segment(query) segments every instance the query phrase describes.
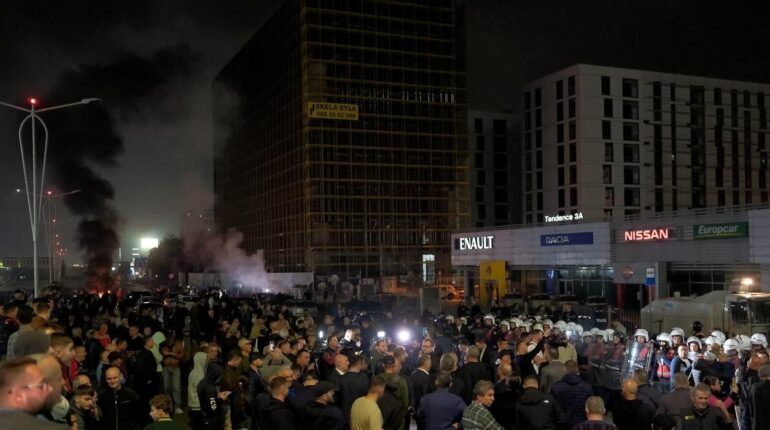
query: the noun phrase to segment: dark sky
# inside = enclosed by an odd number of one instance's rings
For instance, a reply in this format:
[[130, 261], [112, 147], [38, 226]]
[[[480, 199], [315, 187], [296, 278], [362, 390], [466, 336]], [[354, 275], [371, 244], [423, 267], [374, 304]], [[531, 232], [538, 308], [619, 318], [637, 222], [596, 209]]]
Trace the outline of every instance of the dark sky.
[[[98, 0], [5, 0], [0, 18], [0, 100], [20, 104], [31, 95], [56, 97], [42, 103], [59, 104], [83, 97], [101, 97], [115, 122], [104, 130], [123, 143], [121, 147], [87, 149], [86, 163], [113, 185], [119, 232], [124, 252], [136, 245], [140, 236], [178, 233], [179, 218], [186, 210], [208, 208], [212, 203], [210, 83], [217, 72], [250, 36], [281, 0], [244, 0], [238, 1], [180, 0], [113, 2]], [[468, 68], [471, 109], [518, 109], [518, 89], [522, 83], [578, 62], [758, 81], [770, 81], [770, 7], [764, 2], [647, 1], [550, 1], [468, 0]], [[0, 256], [31, 255], [25, 200], [14, 191], [23, 185], [16, 135], [20, 117], [10, 110], [0, 109]], [[77, 217], [62, 214], [63, 233], [73, 241]]]

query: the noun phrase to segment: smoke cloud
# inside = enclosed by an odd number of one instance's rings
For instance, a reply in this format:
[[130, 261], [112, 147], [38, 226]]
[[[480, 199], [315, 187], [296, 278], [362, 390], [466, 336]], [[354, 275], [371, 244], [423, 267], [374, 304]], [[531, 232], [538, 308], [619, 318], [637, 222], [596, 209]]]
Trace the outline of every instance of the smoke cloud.
[[239, 286], [255, 292], [264, 292], [274, 288], [267, 276], [262, 250], [250, 255], [240, 247], [243, 240], [243, 234], [234, 230], [229, 231], [224, 235], [200, 229], [195, 231], [187, 231], [183, 237], [185, 257], [188, 263], [199, 271], [213, 270], [219, 272], [223, 282], [223, 287]]
[[91, 97], [102, 98], [102, 103], [93, 103], [47, 114], [45, 119], [51, 132], [49, 150], [49, 167], [52, 182], [63, 192], [81, 190], [64, 198], [64, 203], [73, 214], [82, 219], [77, 230], [79, 244], [88, 262], [90, 278], [105, 288], [114, 253], [119, 245], [117, 230], [119, 218], [113, 206], [114, 192], [113, 185], [96, 171], [97, 167], [115, 167], [124, 149], [120, 125], [141, 119], [149, 115], [168, 117], [172, 111], [163, 111], [164, 103], [174, 84], [190, 76], [195, 59], [187, 45], [161, 49], [146, 57], [130, 53], [119, 54], [112, 61], [98, 64], [83, 64], [74, 69], [63, 72], [46, 99], [60, 103], [72, 102]]

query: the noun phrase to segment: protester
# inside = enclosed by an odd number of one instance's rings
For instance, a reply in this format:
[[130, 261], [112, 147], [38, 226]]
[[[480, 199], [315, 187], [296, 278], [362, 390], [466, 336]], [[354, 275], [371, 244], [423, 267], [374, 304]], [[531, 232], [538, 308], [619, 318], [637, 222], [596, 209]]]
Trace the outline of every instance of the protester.
[[476, 383], [473, 390], [473, 399], [469, 406], [464, 410], [461, 423], [464, 430], [503, 430], [503, 428], [495, 419], [489, 409], [495, 399], [494, 386], [490, 381], [483, 380]]
[[450, 375], [446, 374], [442, 374], [437, 377], [436, 382], [437, 390], [422, 397], [420, 403], [418, 410], [418, 423], [423, 423], [425, 430], [452, 430], [457, 428], [461, 421], [466, 405], [462, 398], [448, 391], [450, 387], [452, 379]]
[[350, 421], [350, 430], [382, 430], [384, 425], [382, 414], [378, 404], [379, 399], [384, 395], [386, 380], [380, 376], [375, 376], [372, 380], [367, 395], [359, 398], [354, 402], [351, 408]]
[[173, 410], [173, 406], [172, 399], [168, 396], [164, 394], [160, 394], [153, 397], [149, 402], [151, 410], [150, 415], [154, 422], [151, 424], [144, 427], [144, 430], [183, 430], [184, 426], [172, 420]]
[[606, 412], [603, 400], [598, 396], [590, 396], [585, 403], [585, 410], [586, 420], [576, 424], [572, 427], [572, 430], [617, 430], [617, 427], [605, 421], [604, 419]]

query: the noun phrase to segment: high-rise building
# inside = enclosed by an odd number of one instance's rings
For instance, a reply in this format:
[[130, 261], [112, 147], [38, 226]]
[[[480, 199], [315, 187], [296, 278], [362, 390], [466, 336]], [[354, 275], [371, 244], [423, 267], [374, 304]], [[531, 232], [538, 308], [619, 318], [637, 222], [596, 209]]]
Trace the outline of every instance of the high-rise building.
[[489, 227], [521, 223], [522, 213], [521, 200], [521, 177], [520, 128], [521, 116], [510, 113], [471, 110], [469, 114], [468, 135], [469, 140], [470, 182], [471, 225], [477, 227]]
[[350, 277], [405, 276], [430, 283], [437, 272], [450, 269], [450, 232], [469, 225], [466, 86], [462, 11], [450, 0], [376, 1], [372, 0], [286, 1], [220, 73], [214, 83], [216, 224], [222, 229], [235, 228], [242, 231], [247, 252], [263, 249], [267, 267], [275, 271], [306, 271]]
[[524, 223], [564, 221], [566, 216], [578, 214], [585, 220], [617, 220], [643, 218], [648, 214], [712, 207], [741, 206], [768, 202], [767, 173], [767, 141], [768, 127], [766, 102], [770, 102], [770, 85], [646, 71], [578, 64], [527, 84], [523, 90]]

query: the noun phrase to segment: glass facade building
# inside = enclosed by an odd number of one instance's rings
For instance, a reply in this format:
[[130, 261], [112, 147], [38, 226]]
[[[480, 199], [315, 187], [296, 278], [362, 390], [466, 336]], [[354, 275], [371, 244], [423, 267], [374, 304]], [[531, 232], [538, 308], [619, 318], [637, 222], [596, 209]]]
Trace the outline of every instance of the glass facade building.
[[450, 231], [468, 227], [469, 218], [466, 84], [462, 12], [452, 0], [377, 1], [373, 0], [289, 0], [277, 11], [221, 72], [214, 83], [216, 224], [222, 229], [235, 228], [243, 232], [246, 251], [263, 250], [267, 267], [275, 271], [309, 271], [348, 278], [409, 277], [415, 282], [432, 282], [439, 270], [450, 273]]

